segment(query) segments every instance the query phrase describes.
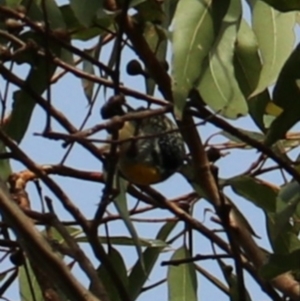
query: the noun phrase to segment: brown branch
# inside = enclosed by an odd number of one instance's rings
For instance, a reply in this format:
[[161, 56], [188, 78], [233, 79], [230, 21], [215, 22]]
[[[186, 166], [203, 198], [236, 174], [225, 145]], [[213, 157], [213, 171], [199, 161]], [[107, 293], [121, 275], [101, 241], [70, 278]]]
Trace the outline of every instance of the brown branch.
[[217, 127], [222, 129], [238, 138], [246, 143], [250, 145], [270, 158], [278, 164], [282, 168], [287, 172], [300, 183], [300, 175], [295, 168], [292, 167], [290, 163], [285, 161], [279, 156], [272, 151], [273, 150], [260, 142], [239, 131], [239, 130], [232, 126], [224, 120], [217, 117], [211, 114], [206, 108], [202, 107], [200, 111], [200, 107], [197, 111], [193, 110], [189, 110], [189, 113], [194, 116], [199, 117], [202, 119], [208, 120], [209, 123], [211, 123]]
[[60, 234], [72, 252], [72, 257], [77, 261], [79, 265], [86, 274], [90, 281], [90, 283], [93, 287], [93, 293], [101, 300], [105, 301], [109, 301], [109, 299], [105, 288], [102, 282], [88, 257], [84, 253], [78, 245], [74, 238], [72, 237], [62, 223], [58, 219], [56, 215], [52, 212], [53, 213], [44, 214], [44, 218], [46, 217], [48, 221], [48, 225], [50, 225], [56, 229]]
[[97, 259], [104, 264], [108, 271], [113, 281], [118, 289], [123, 300], [128, 301], [130, 300], [126, 289], [117, 272], [114, 267], [111, 263], [108, 256], [99, 241], [98, 236], [91, 235], [90, 229], [90, 225], [82, 214], [80, 210], [75, 206], [64, 192], [45, 172], [41, 167], [36, 164], [19, 148], [17, 144], [11, 139], [0, 129], [0, 139], [15, 155], [27, 168], [35, 173], [45, 184], [54, 194], [61, 202], [64, 207], [74, 218], [78, 222], [85, 232]]
[[140, 31], [139, 25], [135, 23], [131, 16], [127, 16], [124, 21], [119, 17], [119, 26], [122, 27], [130, 40], [137, 54], [141, 59], [144, 63], [151, 76], [156, 82], [159, 88], [165, 99], [171, 102], [173, 98], [171, 88], [171, 81], [169, 76], [163, 66], [156, 58]]
[[[17, 77], [1, 64], [0, 65], [0, 75], [8, 81], [11, 82], [30, 95], [46, 112], [48, 111], [68, 132], [73, 134], [79, 132], [60, 111], [56, 110], [53, 106], [49, 106], [46, 100], [38, 94], [27, 85], [26, 85], [24, 81]], [[82, 146], [90, 151], [96, 158], [101, 159], [101, 153], [97, 147], [88, 141], [82, 141]], [[81, 143], [81, 141], [78, 142]]]
[[48, 243], [34, 227], [33, 222], [28, 218], [23, 213], [12, 200], [4, 182], [0, 181], [0, 206], [2, 214], [15, 232], [19, 243], [26, 252], [32, 262], [35, 262], [41, 268], [48, 273], [49, 276], [55, 284], [70, 300], [94, 301], [98, 300], [75, 279], [61, 259], [53, 253]]

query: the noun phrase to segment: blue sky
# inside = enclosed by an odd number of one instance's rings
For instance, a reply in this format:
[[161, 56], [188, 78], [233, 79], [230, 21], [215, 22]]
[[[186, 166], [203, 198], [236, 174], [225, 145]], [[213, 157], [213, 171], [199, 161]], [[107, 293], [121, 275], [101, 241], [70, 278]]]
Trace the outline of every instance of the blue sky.
[[[61, 141], [52, 141], [35, 136], [34, 133], [38, 133], [44, 128], [45, 120], [45, 112], [36, 106], [26, 137], [21, 144], [23, 150], [39, 164], [57, 164], [64, 155], [66, 150], [61, 147]], [[68, 74], [51, 89], [53, 104], [60, 110], [66, 113], [71, 122], [78, 126], [81, 124], [84, 114], [88, 109], [87, 101], [82, 90], [80, 79]], [[80, 209], [88, 218], [92, 218], [102, 193], [103, 185], [96, 183], [82, 182], [61, 177], [53, 177], [61, 186]], [[235, 150], [219, 161], [220, 177], [227, 178], [236, 175], [248, 168], [258, 155], [254, 150], [243, 151]], [[238, 206], [246, 215], [255, 230], [263, 238], [258, 241], [262, 247], [269, 248], [269, 244], [266, 239], [264, 214], [250, 203], [234, 195], [233, 199]], [[75, 168], [92, 171], [102, 171], [101, 162], [90, 155], [77, 144], [65, 164]], [[191, 188], [181, 175], [176, 175], [168, 181], [154, 186], [159, 191], [170, 198], [191, 192]], [[204, 277], [198, 276], [200, 300], [207, 300], [211, 298], [222, 301], [229, 298], [213, 286]], [[142, 77], [129, 77], [125, 71], [126, 63], [132, 59], [135, 55], [128, 49], [122, 56], [122, 81], [129, 87], [144, 91], [144, 81]], [[214, 213], [205, 210], [212, 207], [206, 202], [202, 201], [196, 205], [194, 216], [209, 227], [218, 229], [219, 226], [211, 222], [210, 218]], [[101, 121], [99, 111], [104, 102], [111, 95], [112, 91], [108, 90], [105, 98], [100, 92], [87, 127], [92, 126]], [[141, 237], [154, 238], [161, 224], [135, 223]], [[159, 297], [162, 301], [167, 299], [166, 285], [162, 285], [155, 289], [148, 291], [138, 299], [142, 301], [149, 301]], [[211, 254], [210, 242], [198, 234], [194, 234], [194, 253]], [[129, 269], [137, 258], [135, 249], [131, 247], [118, 247], [124, 258]], [[254, 300], [267, 300], [267, 297], [263, 294], [250, 277], [246, 276], [248, 287]], [[71, 220], [69, 216], [49, 190], [43, 186], [43, 193], [53, 199], [55, 208], [62, 220]], [[123, 223], [119, 221], [109, 225], [110, 235], [129, 235]], [[150, 284], [166, 277], [166, 269], [158, 265], [148, 279]], [[32, 207], [36, 210], [40, 210], [40, 202], [33, 184], [29, 184], [28, 190], [32, 203]], [[221, 276], [221, 272], [215, 262], [205, 261], [200, 265], [216, 276]], [[256, 129], [252, 121], [248, 118], [242, 118], [234, 122], [235, 126], [247, 129]], [[209, 125], [199, 127], [203, 141], [212, 134], [219, 130]], [[148, 217], [167, 217], [167, 213], [158, 209], [155, 213], [144, 215]], [[281, 179], [279, 174], [267, 175], [267, 179], [274, 183], [279, 183]], [[102, 62], [108, 62], [110, 50], [108, 46], [101, 56]], [[7, 298], [14, 300], [18, 298], [17, 291], [10, 290]], [[173, 255], [172, 251], [163, 254], [159, 261], [167, 260]], [[12, 162], [15, 171], [23, 170], [23, 166], [16, 162]], [[81, 281], [86, 284], [87, 280], [84, 275], [75, 268]], [[146, 104], [128, 98], [130, 103], [134, 103], [138, 105]], [[91, 259], [93, 256], [88, 247], [83, 247]], [[182, 238], [173, 245], [174, 249], [182, 244]], [[216, 142], [224, 141], [224, 138], [216, 137], [211, 141]], [[53, 128], [58, 131], [62, 129], [53, 122]], [[133, 206], [135, 202], [129, 198], [128, 202], [129, 206]], [[81, 47], [87, 47], [87, 44], [78, 42], [77, 45]], [[249, 14], [245, 8], [245, 16], [249, 21]], [[24, 74], [26, 69], [21, 68], [20, 72]], [[98, 135], [98, 138], [104, 138], [103, 133]], [[232, 196], [231, 190], [227, 190], [228, 194]], [[99, 234], [104, 233], [102, 227]], [[111, 211], [114, 212], [114, 208], [110, 206]], [[175, 230], [180, 230], [182, 225]], [[177, 231], [173, 231], [172, 237]]]

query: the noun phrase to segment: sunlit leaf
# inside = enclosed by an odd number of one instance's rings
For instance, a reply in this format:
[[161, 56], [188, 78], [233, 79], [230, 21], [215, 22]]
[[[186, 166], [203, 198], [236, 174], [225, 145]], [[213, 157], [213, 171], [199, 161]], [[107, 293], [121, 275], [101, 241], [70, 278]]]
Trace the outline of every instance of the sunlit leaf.
[[256, 35], [263, 64], [259, 81], [255, 90], [251, 95], [255, 95], [265, 90], [269, 86], [275, 82], [284, 63], [290, 54], [294, 46], [295, 38], [294, 28], [296, 15], [294, 12], [288, 13], [282, 13], [277, 11], [264, 2], [259, 0], [255, 2], [252, 11], [252, 19], [253, 29]]
[[222, 21], [219, 33], [206, 62], [206, 69], [202, 75], [198, 87], [199, 91], [206, 104], [215, 111], [228, 118], [236, 119], [237, 118], [247, 114], [248, 108], [245, 98], [241, 91], [238, 83], [236, 79], [233, 65], [234, 51], [237, 34], [240, 23], [242, 11], [240, 1], [235, 0], [231, 1], [227, 12]]
[[202, 62], [207, 55], [210, 49], [214, 39], [214, 29], [213, 22], [210, 10], [212, 5], [211, 1], [205, 0], [181, 0], [177, 5], [176, 11], [174, 17], [174, 29], [172, 37], [172, 69], [171, 73], [172, 77], [172, 88], [174, 97], [175, 113], [180, 117], [187, 97], [190, 90], [195, 84], [201, 73]]

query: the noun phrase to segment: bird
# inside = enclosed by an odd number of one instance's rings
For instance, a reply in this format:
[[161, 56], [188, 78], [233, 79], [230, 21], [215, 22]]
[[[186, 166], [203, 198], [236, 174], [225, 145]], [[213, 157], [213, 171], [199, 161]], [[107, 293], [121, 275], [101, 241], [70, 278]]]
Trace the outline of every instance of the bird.
[[[118, 131], [118, 139], [120, 142], [118, 145], [118, 159], [117, 168], [121, 176], [133, 184], [147, 186], [159, 183], [164, 181], [174, 174], [183, 165], [185, 157], [185, 149], [183, 139], [175, 123], [167, 115], [153, 115], [148, 117], [126, 121]], [[140, 111], [145, 110], [145, 108], [139, 108], [134, 111]]]
[[177, 126], [165, 115], [157, 115], [138, 120], [133, 120], [125, 122], [124, 126], [119, 131], [119, 139], [124, 140], [130, 138], [130, 140], [119, 145], [119, 157], [118, 168], [122, 176], [130, 182], [139, 185], [152, 185], [166, 180], [178, 170], [183, 163], [185, 156], [185, 150], [182, 137], [178, 130]]

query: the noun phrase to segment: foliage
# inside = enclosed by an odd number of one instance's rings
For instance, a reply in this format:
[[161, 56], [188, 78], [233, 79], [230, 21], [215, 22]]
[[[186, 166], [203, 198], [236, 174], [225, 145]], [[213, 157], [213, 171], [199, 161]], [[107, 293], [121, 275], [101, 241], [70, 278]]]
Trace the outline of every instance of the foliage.
[[[65, 4], [52, 0], [0, 0], [0, 37], [1, 111], [0, 210], [2, 218], [0, 246], [4, 261], [9, 255], [10, 266], [2, 269], [0, 276], [0, 296], [7, 297], [18, 279], [21, 300], [138, 300], [143, 293], [165, 284], [169, 300], [199, 300], [199, 291], [207, 289], [199, 285], [200, 274], [232, 300], [251, 300], [253, 292], [249, 289], [245, 271], [249, 272], [258, 286], [273, 300], [299, 300], [300, 248], [300, 230], [299, 159], [290, 154], [299, 152], [299, 135], [288, 132], [300, 119], [300, 45], [295, 46], [295, 30], [299, 0], [228, 0], [222, 1], [200, 0], [71, 0]], [[116, 131], [129, 117], [130, 113], [95, 124], [88, 123], [98, 106], [104, 115], [107, 102], [121, 101], [134, 108], [136, 102], [149, 105], [147, 114], [172, 113], [185, 142], [188, 156], [180, 172], [190, 185], [190, 192], [172, 199], [157, 188], [134, 185], [117, 176], [116, 168], [117, 154], [113, 143], [107, 156], [106, 147], [98, 147], [97, 134], [109, 132], [114, 140]], [[79, 78], [88, 108], [79, 112], [74, 121], [69, 110], [53, 97], [53, 91], [69, 74]], [[86, 193], [92, 183], [103, 188], [98, 206], [93, 207], [93, 218], [88, 217], [68, 194], [62, 178], [52, 176], [62, 176], [73, 182], [79, 180]], [[217, 167], [224, 151], [237, 149], [246, 153], [250, 148], [261, 154], [257, 159], [249, 156], [249, 168], [231, 177], [219, 178]], [[41, 162], [26, 149], [26, 142], [32, 135], [30, 123], [37, 113], [44, 121], [35, 140], [42, 139], [63, 153], [63, 159], [52, 164], [49, 148], [46, 162]], [[265, 215], [267, 238], [272, 248], [265, 250], [254, 240], [264, 232], [256, 233], [244, 212], [239, 209], [239, 197], [255, 205]], [[90, 157], [108, 167], [103, 171], [84, 169], [64, 163], [74, 152], [74, 146], [80, 146], [85, 162]], [[199, 200], [207, 201], [214, 215], [213, 219], [227, 235], [223, 236], [214, 231], [215, 225], [200, 222], [195, 212]], [[221, 144], [203, 140], [203, 133], [197, 130], [199, 125], [213, 125], [217, 136], [223, 136]], [[159, 221], [161, 225], [156, 237], [142, 238], [137, 220], [153, 225]], [[146, 286], [157, 264], [168, 266], [164, 278]], [[130, 235], [112, 235], [107, 229], [118, 220]], [[127, 246], [136, 256], [136, 261], [129, 269], [125, 254], [119, 246]], [[256, 125], [256, 129], [235, 127], [240, 117], [247, 117]], [[211, 254], [202, 254], [197, 239], [207, 238], [211, 245]], [[219, 267], [221, 277], [216, 276], [201, 263], [208, 259]], [[145, 88], [130, 84], [129, 76], [139, 76], [145, 81]], [[281, 171], [282, 182], [270, 181], [267, 173]], [[43, 206], [38, 206], [29, 183], [34, 183]], [[87, 284], [82, 281], [74, 266], [86, 275]], [[156, 215], [161, 209], [169, 214], [160, 220]], [[251, 19], [245, 18], [243, 8], [249, 9]], [[161, 263], [161, 256], [167, 254], [170, 259]], [[15, 167], [15, 160], [21, 164], [22, 170]], [[67, 213], [70, 220], [65, 222], [62, 216]], [[133, 59], [126, 65], [126, 55]], [[134, 118], [142, 118], [137, 110]], [[68, 106], [80, 99], [73, 99]], [[136, 200], [134, 207], [129, 200]], [[91, 252], [92, 258], [84, 252]]]

